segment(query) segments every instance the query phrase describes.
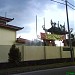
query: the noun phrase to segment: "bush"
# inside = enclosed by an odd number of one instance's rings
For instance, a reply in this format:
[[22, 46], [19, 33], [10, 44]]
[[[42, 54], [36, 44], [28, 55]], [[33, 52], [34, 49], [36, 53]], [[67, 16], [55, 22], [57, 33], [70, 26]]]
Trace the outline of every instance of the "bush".
[[14, 43], [10, 49], [10, 52], [8, 54], [9, 58], [8, 61], [13, 63], [17, 63], [21, 61], [21, 52], [20, 52], [18, 47], [17, 49]]

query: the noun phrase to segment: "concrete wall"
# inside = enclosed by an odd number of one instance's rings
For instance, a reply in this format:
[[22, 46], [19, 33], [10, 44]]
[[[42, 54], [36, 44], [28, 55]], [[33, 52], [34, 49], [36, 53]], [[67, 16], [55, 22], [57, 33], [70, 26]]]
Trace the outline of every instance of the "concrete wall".
[[24, 46], [24, 61], [33, 60], [39, 60], [44, 59], [44, 55], [43, 46], [38, 47], [40, 46]]
[[[70, 51], [63, 51], [63, 50], [62, 46], [60, 49], [60, 47], [48, 46], [43, 47], [45, 46], [27, 46], [21, 45], [17, 45], [17, 47], [19, 47], [21, 54], [21, 61], [25, 61], [34, 60], [49, 59], [63, 58], [69, 58], [70, 56]], [[0, 45], [0, 62], [8, 62], [8, 54], [11, 46], [9, 45]], [[75, 47], [74, 49], [74, 58], [75, 56]]]
[[0, 62], [8, 62], [8, 54], [11, 46], [7, 45], [3, 46], [5, 45], [0, 45]]
[[59, 47], [47, 46], [46, 47], [46, 59], [49, 59], [60, 58], [60, 54]]
[[[50, 59], [61, 58], [70, 58], [71, 56], [70, 55], [70, 51], [63, 51], [63, 47], [59, 48], [61, 47], [48, 46], [43, 47], [45, 46], [20, 46], [18, 47], [23, 50], [21, 50], [22, 57], [22, 61], [36, 60], [46, 59]], [[75, 56], [75, 47], [74, 49], [74, 58]]]
[[6, 29], [2, 28], [0, 28], [0, 45], [11, 45], [15, 42], [16, 38], [16, 31]]
[[75, 56], [75, 46], [74, 48], [74, 58]]

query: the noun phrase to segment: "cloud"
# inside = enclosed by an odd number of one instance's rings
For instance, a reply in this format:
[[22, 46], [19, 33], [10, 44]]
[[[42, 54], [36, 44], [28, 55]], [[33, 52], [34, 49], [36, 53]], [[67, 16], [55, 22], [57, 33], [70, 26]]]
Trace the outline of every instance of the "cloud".
[[[61, 24], [65, 24], [63, 23], [65, 22], [67, 28], [66, 19], [66, 13], [65, 9], [59, 9], [58, 6], [53, 4], [53, 5], [46, 4], [44, 10], [43, 8], [41, 13], [37, 15], [38, 20], [37, 24], [38, 22], [37, 26], [38, 25], [37, 29], [38, 33], [39, 36], [40, 34], [40, 32], [44, 32], [42, 28], [43, 23], [44, 25], [43, 19], [45, 16], [46, 24], [46, 28], [50, 28], [51, 27], [50, 22], [51, 19], [53, 19], [53, 21], [58, 22], [58, 20]], [[36, 28], [35, 25], [36, 27], [35, 19], [35, 17], [33, 22], [28, 24], [31, 29], [31, 32], [27, 34], [26, 32], [25, 35], [24, 34], [23, 32], [22, 37], [23, 35], [25, 36], [26, 35], [30, 36], [31, 35], [33, 37], [32, 35], [34, 35], [34, 39], [36, 36], [35, 37], [36, 33], [36, 29], [35, 31]], [[73, 13], [70, 9], [69, 11], [69, 15], [70, 25], [72, 27], [74, 27], [74, 22], [73, 24], [74, 16], [74, 11]], [[29, 36], [29, 38], [30, 38], [30, 37]]]
[[[51, 19], [54, 19], [52, 20], [56, 22], [60, 21], [61, 24], [65, 24], [63, 23], [66, 22], [66, 18], [65, 7], [66, 6], [58, 4], [53, 2], [49, 0], [0, 0], [0, 13], [2, 16], [6, 16], [4, 15], [6, 11], [7, 13], [7, 17], [14, 18], [14, 19], [15, 20], [8, 24], [12, 24], [17, 26], [24, 27], [24, 29], [18, 32], [18, 35], [23, 35], [21, 36], [25, 38], [28, 37], [30, 38], [30, 36], [35, 37], [36, 37], [36, 31], [35, 33], [36, 29], [35, 31], [36, 27], [36, 14], [38, 17], [38, 33], [40, 36], [40, 32], [44, 32], [42, 28], [43, 23], [44, 24], [43, 20], [44, 16], [46, 20], [46, 28], [50, 28], [51, 27], [50, 22]], [[69, 15], [70, 25], [71, 23], [73, 28], [74, 26], [74, 17], [75, 15], [73, 10], [69, 9]], [[73, 3], [75, 1], [71, 0], [67, 0]], [[62, 0], [58, 0], [60, 1]], [[67, 25], [66, 26], [67, 28]]]

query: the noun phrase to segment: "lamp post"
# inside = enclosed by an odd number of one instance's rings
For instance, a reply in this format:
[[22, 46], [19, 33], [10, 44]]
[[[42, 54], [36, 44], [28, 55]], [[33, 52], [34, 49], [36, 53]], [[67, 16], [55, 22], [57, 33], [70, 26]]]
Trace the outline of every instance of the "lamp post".
[[71, 34], [69, 26], [69, 21], [68, 14], [67, 1], [68, 0], [65, 0], [66, 6], [66, 11], [67, 23], [68, 28], [69, 40], [69, 44], [71, 57], [71, 61], [74, 61], [73, 48], [72, 47]]

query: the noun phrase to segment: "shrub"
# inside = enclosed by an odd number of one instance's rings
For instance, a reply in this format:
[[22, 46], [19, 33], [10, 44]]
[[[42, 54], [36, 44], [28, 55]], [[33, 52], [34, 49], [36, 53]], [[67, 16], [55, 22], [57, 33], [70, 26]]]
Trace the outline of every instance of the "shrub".
[[21, 52], [20, 52], [18, 47], [17, 49], [14, 43], [10, 49], [9, 53], [8, 54], [9, 58], [8, 61], [13, 63], [17, 63], [21, 61]]

